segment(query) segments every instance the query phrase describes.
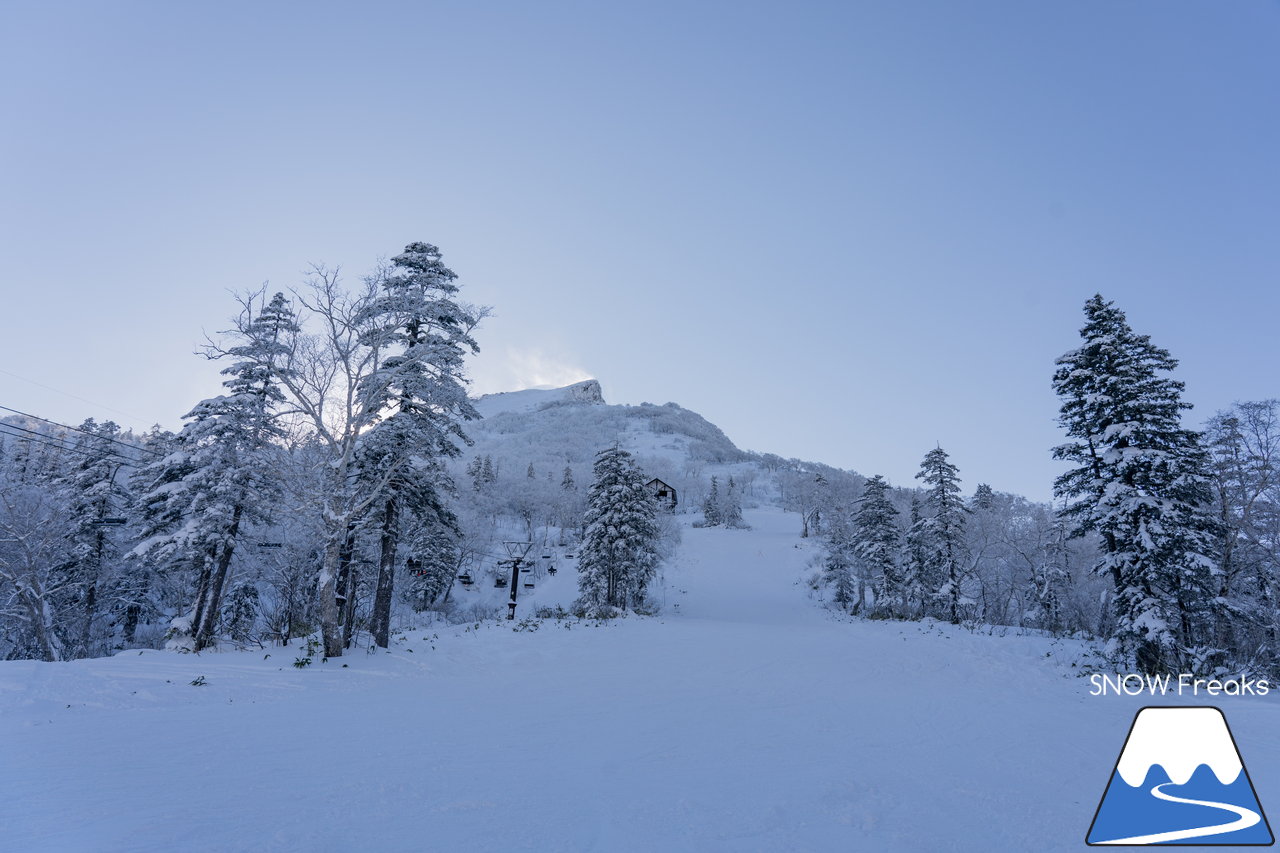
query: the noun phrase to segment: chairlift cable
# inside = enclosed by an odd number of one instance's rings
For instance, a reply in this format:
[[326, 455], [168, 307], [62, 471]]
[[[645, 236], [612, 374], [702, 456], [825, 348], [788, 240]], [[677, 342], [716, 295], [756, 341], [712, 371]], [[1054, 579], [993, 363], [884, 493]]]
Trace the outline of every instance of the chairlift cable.
[[[59, 443], [59, 439], [54, 436], [50, 436], [10, 424], [0, 423], [0, 428], [7, 430], [19, 430], [28, 435], [22, 435], [15, 432], [0, 432], [0, 435], [7, 435], [12, 438], [22, 441], [30, 441], [44, 445], [63, 451], [91, 457], [99, 457], [97, 453], [80, 448]], [[113, 451], [109, 451], [106, 457], [115, 459], [121, 462], [137, 465], [138, 460], [130, 459]]]
[[0, 405], [0, 409], [25, 417], [32, 418], [65, 429], [86, 435], [97, 439], [114, 443], [130, 449], [158, 456], [164, 456], [160, 453], [137, 445], [133, 445], [107, 436], [101, 436], [85, 430], [5, 406]]

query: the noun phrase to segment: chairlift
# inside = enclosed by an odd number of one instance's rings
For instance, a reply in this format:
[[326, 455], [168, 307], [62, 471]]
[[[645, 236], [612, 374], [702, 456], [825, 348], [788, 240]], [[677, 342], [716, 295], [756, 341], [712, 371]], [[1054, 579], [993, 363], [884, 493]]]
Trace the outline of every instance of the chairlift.
[[536, 585], [532, 582], [525, 582], [523, 585], [525, 589], [534, 589]]
[[553, 559], [551, 554], [544, 554], [543, 556], [542, 554], [542, 559], [547, 560]]
[[494, 578], [494, 588], [506, 588], [508, 584], [507, 578], [500, 576]]
[[573, 559], [575, 558], [575, 554], [571, 553], [569, 553], [565, 555], [566, 559]]
[[459, 582], [466, 586], [471, 586], [474, 582], [472, 578], [469, 573], [462, 573], [458, 578]]

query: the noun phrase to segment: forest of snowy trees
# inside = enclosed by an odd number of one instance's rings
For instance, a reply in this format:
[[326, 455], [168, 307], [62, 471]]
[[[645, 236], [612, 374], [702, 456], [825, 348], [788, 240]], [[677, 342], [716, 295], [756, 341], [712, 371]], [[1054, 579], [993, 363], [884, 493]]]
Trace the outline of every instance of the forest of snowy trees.
[[1052, 453], [1074, 466], [1055, 482], [1056, 505], [1036, 504], [979, 484], [970, 498], [961, 497], [960, 473], [940, 446], [926, 453], [919, 472], [920, 490], [890, 490], [879, 476], [864, 482], [822, 471], [792, 485], [792, 504], [804, 517], [804, 534], [817, 530], [825, 539], [822, 576], [836, 607], [877, 618], [923, 618], [1024, 627], [1105, 639], [1111, 662], [1146, 672], [1278, 672], [1276, 570], [1280, 554], [1280, 483], [1276, 470], [1280, 423], [1280, 400], [1239, 403], [1209, 419], [1203, 433], [1183, 426], [1182, 384], [1170, 376], [1178, 361], [1131, 328], [1115, 305], [1096, 295], [1086, 303], [1081, 346], [1059, 358], [1052, 382], [1061, 402], [1059, 422], [1069, 439]]
[[[397, 623], [424, 611], [456, 620], [497, 616], [457, 601], [455, 581], [492, 563], [504, 538], [580, 549], [577, 613], [595, 619], [650, 608], [649, 583], [678, 540], [678, 524], [654, 504], [644, 482], [655, 475], [678, 488], [692, 526], [746, 530], [742, 507], [771, 503], [797, 513], [797, 535], [823, 543], [813, 582], [840, 611], [873, 619], [923, 619], [1024, 628], [1105, 640], [1113, 661], [1145, 670], [1277, 672], [1277, 562], [1280, 558], [1280, 401], [1243, 402], [1208, 419], [1202, 432], [1188, 429], [1173, 357], [1130, 328], [1121, 310], [1097, 296], [1087, 302], [1081, 346], [1059, 358], [1053, 377], [1066, 441], [1051, 452], [1072, 467], [1058, 479], [1054, 504], [1038, 503], [979, 484], [966, 495], [961, 473], [941, 446], [927, 451], [911, 487], [815, 463], [739, 451], [714, 426], [678, 406], [599, 406], [590, 418], [571, 406], [544, 406], [537, 418], [501, 411], [482, 421], [466, 390], [466, 358], [479, 349], [473, 335], [489, 310], [460, 301], [456, 278], [434, 246], [415, 242], [351, 290], [321, 266], [294, 292], [245, 294], [231, 329], [205, 347], [224, 366], [224, 392], [191, 407], [179, 432], [128, 433], [110, 421], [63, 426], [12, 410], [0, 424], [0, 657], [59, 660], [162, 645], [197, 651], [219, 643], [260, 644], [314, 636], [330, 658], [360, 642], [385, 646]], [[680, 436], [681, 455], [627, 452], [616, 437], [638, 427], [659, 440]]]
[[448, 499], [453, 489], [445, 464], [467, 440], [461, 425], [476, 416], [463, 386], [463, 358], [479, 349], [470, 334], [487, 312], [457, 301], [454, 277], [433, 245], [413, 243], [351, 293], [332, 271], [317, 267], [307, 285], [291, 295], [246, 294], [232, 329], [207, 347], [207, 356], [225, 362], [225, 393], [194, 405], [176, 435], [157, 429], [143, 436], [123, 435], [113, 423], [49, 430], [33, 419], [6, 425], [0, 519], [0, 640], [8, 657], [61, 658], [96, 655], [136, 643], [172, 645], [198, 651], [221, 637], [243, 642], [269, 636], [281, 640], [320, 629], [326, 654], [339, 656], [356, 628], [356, 589], [374, 589], [359, 622], [380, 646], [387, 643], [398, 551], [408, 548], [431, 557], [430, 570], [444, 575], [456, 559], [457, 522]]

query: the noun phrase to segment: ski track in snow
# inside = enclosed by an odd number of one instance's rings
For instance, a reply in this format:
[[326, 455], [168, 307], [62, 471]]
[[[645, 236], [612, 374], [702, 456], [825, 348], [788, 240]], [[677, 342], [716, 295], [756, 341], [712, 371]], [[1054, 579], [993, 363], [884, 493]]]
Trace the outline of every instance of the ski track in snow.
[[1185, 798], [1166, 793], [1161, 789], [1176, 783], [1168, 782], [1153, 787], [1150, 792], [1155, 798], [1171, 802], [1208, 807], [1228, 811], [1237, 815], [1237, 819], [1227, 823], [1195, 828], [1136, 836], [1096, 843], [1110, 845], [1146, 845], [1218, 835], [1241, 830], [1254, 826], [1261, 821], [1261, 816], [1253, 810], [1231, 804]]
[[[300, 670], [292, 667], [298, 647], [190, 656], [158, 651], [53, 665], [27, 661], [0, 662], [0, 849], [22, 851], [630, 851], [1078, 851], [1133, 715], [1150, 697], [1090, 698], [1087, 679], [1071, 677], [1072, 644], [1031, 637], [981, 635], [945, 625], [840, 620], [818, 606], [801, 580], [817, 543], [799, 538], [797, 515], [759, 509], [745, 514], [752, 531], [686, 529], [679, 553], [664, 573], [664, 616], [622, 619], [601, 627], [545, 622], [534, 632], [513, 632], [506, 623], [408, 632], [386, 652], [359, 651]], [[1262, 798], [1280, 789], [1280, 726], [1273, 700], [1215, 701], [1226, 709]], [[573, 593], [572, 570], [539, 585], [539, 597]]]

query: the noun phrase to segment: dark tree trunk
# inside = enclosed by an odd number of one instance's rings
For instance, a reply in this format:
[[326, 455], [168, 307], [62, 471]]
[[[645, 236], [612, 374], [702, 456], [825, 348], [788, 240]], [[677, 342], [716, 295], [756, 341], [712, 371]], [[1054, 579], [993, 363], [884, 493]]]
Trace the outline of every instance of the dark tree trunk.
[[91, 582], [86, 592], [84, 613], [80, 641], [80, 653], [86, 657], [90, 656], [90, 649], [92, 626], [96, 610], [97, 598], [96, 582]]
[[123, 629], [123, 634], [126, 645], [132, 645], [135, 641], [137, 627], [141, 613], [141, 607], [136, 604], [131, 604], [126, 607]]
[[210, 546], [207, 552], [197, 555], [197, 582], [195, 603], [189, 629], [192, 636], [196, 634], [202, 621], [204, 612], [214, 559], [216, 554], [216, 546]]
[[343, 629], [342, 634], [344, 648], [349, 648], [353, 631], [354, 602], [357, 578], [353, 563], [355, 540], [355, 524], [349, 523], [347, 529], [347, 533], [339, 553], [339, 564], [336, 599], [337, 598], [339, 622]]
[[353, 564], [350, 569], [349, 588], [349, 593], [343, 604], [343, 642], [344, 648], [350, 648], [355, 628], [355, 614], [357, 603], [356, 591], [359, 578], [358, 568]]
[[242, 506], [236, 505], [233, 511], [232, 518], [222, 547], [219, 551], [215, 569], [211, 577], [203, 617], [199, 628], [195, 635], [194, 650], [199, 651], [206, 647], [212, 640], [216, 630], [222, 596], [235, 546], [235, 541], [242, 513]]
[[389, 644], [389, 638], [395, 562], [398, 539], [398, 508], [394, 494], [385, 504], [380, 541], [380, 560], [372, 618], [372, 631], [375, 644], [380, 647], [387, 648]]

